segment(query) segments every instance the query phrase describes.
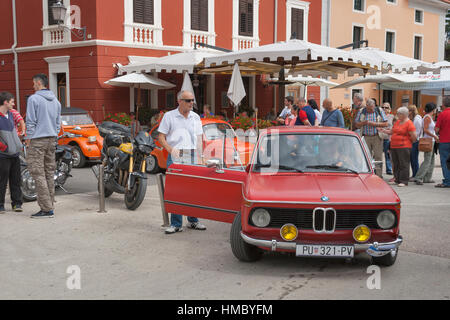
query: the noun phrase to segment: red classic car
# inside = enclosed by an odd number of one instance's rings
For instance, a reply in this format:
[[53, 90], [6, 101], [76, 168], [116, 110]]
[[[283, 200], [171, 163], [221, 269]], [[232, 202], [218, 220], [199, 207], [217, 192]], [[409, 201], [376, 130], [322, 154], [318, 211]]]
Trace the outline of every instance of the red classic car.
[[364, 140], [352, 131], [338, 128], [316, 127], [275, 127], [261, 132], [250, 163], [246, 166], [223, 167], [221, 158], [208, 160], [206, 165], [190, 165], [173, 163], [167, 171], [164, 199], [167, 212], [231, 223], [231, 247], [234, 254], [240, 261], [254, 261], [260, 258], [264, 250], [292, 252], [301, 257], [328, 257], [353, 258], [357, 253], [366, 252], [372, 257], [373, 263], [388, 266], [395, 263], [402, 238], [399, 233], [400, 211], [400, 198], [387, 183], [374, 174], [374, 164]]
[[[245, 165], [249, 162], [250, 157], [254, 147], [254, 144], [246, 141], [241, 141], [236, 135], [229, 123], [221, 120], [210, 118], [201, 119], [203, 128], [203, 153], [205, 161], [213, 157], [218, 157], [223, 151], [227, 163], [231, 165], [241, 163]], [[154, 140], [157, 146], [147, 159], [147, 172], [152, 173], [157, 173], [162, 169], [166, 169], [168, 153], [161, 145], [158, 140], [159, 133], [158, 131], [159, 123], [150, 129], [150, 133]], [[223, 142], [226, 136], [225, 145]]]

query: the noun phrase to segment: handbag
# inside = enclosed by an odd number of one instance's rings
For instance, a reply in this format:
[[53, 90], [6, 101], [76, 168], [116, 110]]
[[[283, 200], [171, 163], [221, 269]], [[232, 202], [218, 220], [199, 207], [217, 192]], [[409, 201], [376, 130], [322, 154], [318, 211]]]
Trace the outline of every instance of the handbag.
[[423, 137], [419, 139], [419, 141], [418, 150], [422, 152], [429, 152], [433, 151], [433, 139], [428, 137]]
[[422, 136], [421, 138], [419, 138], [418, 150], [422, 152], [432, 152], [433, 150], [433, 138], [429, 137], [423, 137], [424, 134], [424, 129], [423, 127]]

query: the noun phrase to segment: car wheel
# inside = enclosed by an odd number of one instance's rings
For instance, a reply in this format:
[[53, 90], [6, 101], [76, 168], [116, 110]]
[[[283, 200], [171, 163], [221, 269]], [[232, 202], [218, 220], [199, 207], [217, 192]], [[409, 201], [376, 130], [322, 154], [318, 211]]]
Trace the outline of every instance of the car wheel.
[[262, 256], [262, 252], [259, 248], [249, 244], [245, 242], [242, 238], [240, 234], [242, 229], [241, 222], [241, 214], [237, 214], [235, 218], [232, 225], [230, 235], [230, 239], [232, 251], [236, 258], [241, 261], [246, 262], [253, 262], [259, 260]]
[[81, 168], [85, 166], [86, 162], [86, 158], [79, 147], [77, 146], [73, 146], [72, 155], [73, 153], [73, 167], [77, 168]]
[[148, 173], [155, 174], [159, 172], [160, 170], [160, 168], [158, 164], [157, 159], [154, 155], [151, 155], [147, 157], [146, 162], [146, 170]]
[[389, 253], [388, 254], [381, 257], [372, 257], [372, 262], [374, 265], [385, 266], [392, 266], [396, 261], [398, 254], [398, 248], [394, 250], [393, 250]]

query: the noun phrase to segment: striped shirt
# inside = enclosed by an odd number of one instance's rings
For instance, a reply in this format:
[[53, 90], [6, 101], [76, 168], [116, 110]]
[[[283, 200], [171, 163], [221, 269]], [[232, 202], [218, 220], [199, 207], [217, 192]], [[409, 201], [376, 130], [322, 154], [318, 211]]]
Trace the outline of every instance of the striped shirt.
[[[358, 112], [355, 123], [362, 122], [367, 120], [370, 122], [387, 122], [387, 118], [383, 110], [382, 110], [378, 108], [379, 112], [378, 113], [377, 108], [374, 109], [376, 110], [372, 113], [369, 112], [364, 108]], [[373, 126], [365, 125], [361, 127], [361, 135], [364, 136], [374, 136], [378, 134], [378, 130]]]

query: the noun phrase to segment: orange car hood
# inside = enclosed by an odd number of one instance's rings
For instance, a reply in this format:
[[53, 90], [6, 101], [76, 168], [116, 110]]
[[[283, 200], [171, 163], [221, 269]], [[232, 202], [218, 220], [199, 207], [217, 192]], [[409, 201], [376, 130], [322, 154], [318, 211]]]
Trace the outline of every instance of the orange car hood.
[[74, 127], [72, 126], [68, 127], [63, 127], [63, 128], [65, 132], [69, 132], [75, 134], [79, 134], [85, 137], [94, 136], [99, 136], [99, 132], [97, 127], [95, 126], [80, 126], [81, 130], [74, 130]]

